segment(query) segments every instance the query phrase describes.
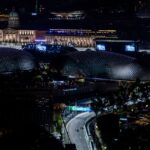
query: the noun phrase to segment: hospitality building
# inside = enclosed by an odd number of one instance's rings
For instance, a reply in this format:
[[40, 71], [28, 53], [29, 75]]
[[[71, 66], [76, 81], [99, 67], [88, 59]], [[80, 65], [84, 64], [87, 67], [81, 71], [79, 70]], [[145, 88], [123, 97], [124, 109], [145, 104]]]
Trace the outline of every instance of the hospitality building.
[[[48, 27], [42, 27], [43, 23], [40, 27], [40, 29], [32, 24], [28, 23], [25, 24], [29, 24], [27, 26], [20, 24], [20, 21], [18, 13], [13, 10], [11, 11], [9, 15], [0, 15], [0, 24], [3, 24], [4, 22], [5, 21], [5, 26], [1, 27], [0, 25], [0, 43], [5, 45], [6, 44], [10, 44], [12, 43], [18, 45], [27, 45], [25, 44], [40, 42], [48, 44], [59, 44], [65, 46], [86, 47], [94, 47], [95, 45], [95, 40], [96, 38], [107, 39], [116, 39], [118, 38], [116, 30], [104, 30], [106, 29], [100, 30], [96, 30], [80, 28], [72, 28], [68, 27], [56, 28], [55, 27], [51, 28], [51, 24], [49, 21]], [[76, 17], [79, 19], [75, 12], [71, 12], [71, 15], [68, 14], [70, 13], [60, 13], [61, 18], [58, 19], [67, 20], [69, 19], [72, 20], [67, 17], [67, 19], [66, 18], [66, 15], [72, 17], [73, 15], [73, 19], [74, 21]], [[56, 15], [57, 21], [59, 14], [58, 12]], [[79, 15], [80, 19], [83, 14], [83, 13]], [[56, 19], [49, 18], [53, 20], [53, 21]], [[5, 20], [4, 19], [5, 16]]]

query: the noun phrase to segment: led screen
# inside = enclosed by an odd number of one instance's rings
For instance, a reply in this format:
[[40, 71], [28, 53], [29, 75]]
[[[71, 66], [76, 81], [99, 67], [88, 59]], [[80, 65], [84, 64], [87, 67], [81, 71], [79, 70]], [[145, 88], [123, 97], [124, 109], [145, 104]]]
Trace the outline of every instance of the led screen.
[[97, 44], [96, 47], [97, 50], [104, 51], [106, 50], [106, 48], [104, 44]]
[[134, 52], [135, 50], [135, 45], [133, 44], [127, 44], [129, 45], [125, 45], [125, 51], [129, 51]]

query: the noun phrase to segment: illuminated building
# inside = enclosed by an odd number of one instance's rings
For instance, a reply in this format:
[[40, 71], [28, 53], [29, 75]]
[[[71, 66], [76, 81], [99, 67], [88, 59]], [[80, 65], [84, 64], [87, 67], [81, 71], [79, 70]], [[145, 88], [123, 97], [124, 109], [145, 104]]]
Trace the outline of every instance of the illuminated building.
[[6, 14], [1, 14], [0, 12], [0, 22], [2, 22], [6, 21], [7, 23], [9, 16]]
[[8, 28], [15, 28], [19, 27], [19, 17], [17, 12], [13, 10], [12, 10], [9, 15], [8, 24]]
[[85, 13], [82, 11], [72, 11], [70, 12], [51, 12], [52, 17], [48, 18], [50, 19], [55, 20], [78, 20], [86, 18], [85, 17]]
[[6, 29], [0, 30], [0, 42], [7, 43], [11, 43], [23, 45], [28, 43], [32, 43], [34, 41], [35, 37], [35, 31], [33, 30], [19, 30], [8, 28]]
[[73, 45], [76, 47], [94, 47], [95, 43], [94, 39], [99, 38], [106, 38], [115, 39], [117, 38], [116, 31], [114, 30], [111, 31], [107, 30], [94, 31], [90, 30], [76, 29], [52, 29], [47, 32], [46, 30], [41, 31], [37, 30], [27, 29], [16, 29], [9, 28], [1, 30], [0, 31], [0, 42], [9, 43], [16, 43], [21, 45], [25, 45], [27, 44], [37, 42], [35, 41], [43, 42], [47, 44], [59, 44], [64, 46], [68, 46]]
[[[90, 29], [90, 27], [87, 29], [76, 27], [72, 28], [72, 26], [59, 27], [55, 28], [55, 24], [51, 29], [49, 23], [47, 26], [49, 27], [44, 27], [44, 23], [41, 24], [36, 22], [36, 24], [31, 22], [31, 24], [27, 22], [22, 23], [19, 18], [19, 17], [18, 13], [13, 10], [13, 12], [12, 10], [8, 16], [1, 16], [2, 20], [2, 25], [4, 21], [3, 17], [4, 18], [5, 17], [5, 22], [7, 22], [7, 25], [1, 27], [1, 23], [0, 26], [0, 42], [3, 44], [12, 44], [25, 45], [27, 44], [39, 42], [47, 44], [59, 44], [64, 46], [85, 47], [95, 47], [95, 40], [96, 38], [107, 39], [116, 39], [118, 38], [117, 31], [115, 30], [94, 30]], [[64, 13], [60, 13], [52, 12], [53, 15], [54, 13], [57, 19], [58, 15], [63, 21], [63, 19], [67, 20], [71, 21], [75, 19], [79, 20], [85, 15], [83, 12], [79, 11], [72, 11], [74, 12]]]

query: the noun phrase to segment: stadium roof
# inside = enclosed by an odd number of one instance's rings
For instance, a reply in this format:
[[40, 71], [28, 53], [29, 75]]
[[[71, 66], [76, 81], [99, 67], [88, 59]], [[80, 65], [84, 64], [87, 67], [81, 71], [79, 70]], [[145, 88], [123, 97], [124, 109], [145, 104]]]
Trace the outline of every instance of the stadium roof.
[[122, 80], [135, 80], [136, 78], [140, 78], [142, 75], [142, 68], [135, 58], [124, 55], [111, 52], [106, 52], [102, 51], [98, 52], [94, 51], [84, 51], [82, 52], [75, 52], [69, 53], [60, 58], [55, 61], [54, 60], [54, 65], [56, 65], [61, 71], [64, 76], [70, 76], [78, 77], [80, 76], [89, 77], [96, 78], [94, 77], [101, 78], [117, 79]]
[[19, 70], [22, 71], [28, 70], [32, 70], [35, 66], [34, 57], [33, 59], [32, 55], [27, 52], [25, 52], [20, 50], [9, 48], [0, 48], [0, 73], [9, 73], [14, 72]]

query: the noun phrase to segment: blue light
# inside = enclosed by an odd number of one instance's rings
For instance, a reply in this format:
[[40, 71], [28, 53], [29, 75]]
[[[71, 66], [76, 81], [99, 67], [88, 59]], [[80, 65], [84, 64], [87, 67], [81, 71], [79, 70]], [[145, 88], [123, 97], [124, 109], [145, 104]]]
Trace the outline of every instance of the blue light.
[[105, 45], [103, 44], [97, 44], [96, 47], [97, 50], [101, 51], [105, 51], [106, 49]]
[[35, 42], [46, 42], [48, 40], [44, 39], [35, 39]]
[[132, 43], [132, 45], [125, 45], [125, 51], [129, 51], [134, 52], [135, 51], [135, 47]]
[[67, 109], [71, 111], [78, 111], [87, 112], [91, 112], [92, 111], [90, 107], [86, 107], [72, 106], [67, 106]]
[[46, 50], [46, 46], [39, 44], [35, 46], [37, 47], [36, 48], [37, 50], [45, 52]]
[[123, 121], [128, 121], [128, 118], [121, 118], [118, 120]]
[[33, 12], [30, 14], [33, 16], [37, 16], [37, 13]]

